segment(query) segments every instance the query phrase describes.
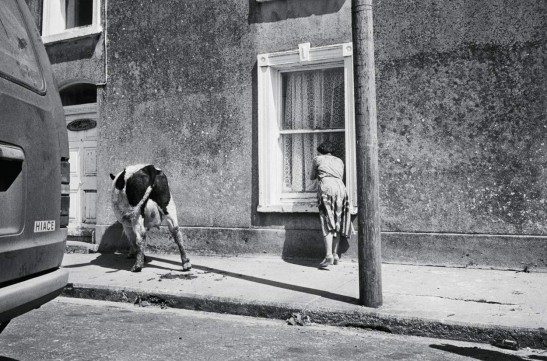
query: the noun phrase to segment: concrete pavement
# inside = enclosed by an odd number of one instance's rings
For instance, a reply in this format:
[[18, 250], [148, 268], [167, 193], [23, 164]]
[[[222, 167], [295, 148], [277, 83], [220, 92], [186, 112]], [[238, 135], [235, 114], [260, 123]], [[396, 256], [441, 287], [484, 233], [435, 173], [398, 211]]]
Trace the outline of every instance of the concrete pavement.
[[491, 343], [503, 339], [518, 341], [520, 347], [547, 348], [547, 301], [544, 293], [547, 288], [547, 274], [508, 271], [382, 264], [383, 306], [377, 309], [358, 306], [358, 267], [355, 260], [343, 259], [341, 263], [325, 271], [316, 268], [317, 262], [284, 260], [270, 256], [219, 257], [215, 256], [190, 256], [194, 267], [190, 272], [182, 272], [178, 255], [152, 254], [141, 273], [130, 273], [133, 261], [126, 258], [124, 254], [66, 254], [62, 266], [70, 270], [69, 286], [64, 292], [64, 296], [137, 303], [142, 306], [151, 305], [282, 319], [287, 319], [294, 313], [309, 317], [314, 323], [370, 328], [395, 333]]

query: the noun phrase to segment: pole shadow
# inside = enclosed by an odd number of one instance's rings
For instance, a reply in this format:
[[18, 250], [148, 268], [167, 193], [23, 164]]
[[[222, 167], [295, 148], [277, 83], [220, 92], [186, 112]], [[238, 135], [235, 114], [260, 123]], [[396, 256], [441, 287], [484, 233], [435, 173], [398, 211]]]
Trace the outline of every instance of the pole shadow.
[[[214, 268], [200, 265], [193, 264], [192, 268], [225, 276], [241, 279], [246, 281], [253, 282], [270, 286], [294, 291], [319, 296], [324, 298], [356, 305], [358, 305], [358, 299], [348, 296], [337, 294], [327, 291], [271, 280], [237, 273]], [[91, 262], [63, 266], [63, 268], [75, 268], [87, 266], [91, 264], [113, 269], [112, 273], [121, 270], [125, 270], [129, 271], [134, 263], [134, 259], [129, 259], [123, 254], [105, 254], [99, 256]], [[176, 270], [182, 272], [181, 262], [152, 256], [146, 256], [146, 267], [152, 267], [171, 271]], [[176, 265], [181, 268], [176, 269], [155, 265], [151, 265], [147, 263], [153, 260]]]
[[[307, 287], [299, 286], [277, 281], [241, 274], [205, 266], [193, 264], [192, 268], [204, 271], [235, 278], [241, 279], [246, 281], [253, 282], [270, 286], [318, 296], [337, 301], [358, 305], [358, 299], [351, 297], [330, 292]], [[153, 257], [148, 258], [169, 263], [176, 263], [174, 261]]]
[[[463, 347], [447, 344], [440, 345], [430, 345], [431, 348], [479, 360], [486, 361], [525, 361], [530, 359], [528, 358], [523, 358], [517, 355], [514, 355], [492, 350], [483, 349], [475, 347]], [[540, 360], [547, 360], [545, 357], [532, 355], [530, 358]]]

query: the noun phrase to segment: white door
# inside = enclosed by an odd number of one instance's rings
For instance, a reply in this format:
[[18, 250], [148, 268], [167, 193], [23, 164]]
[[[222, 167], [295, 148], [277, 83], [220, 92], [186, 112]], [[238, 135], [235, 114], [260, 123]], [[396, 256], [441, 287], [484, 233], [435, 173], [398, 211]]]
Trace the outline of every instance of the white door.
[[92, 234], [96, 221], [97, 173], [97, 164], [96, 160], [98, 133], [98, 120], [97, 103], [64, 107], [68, 132], [70, 156], [70, 209], [68, 234], [72, 236], [88, 236]]

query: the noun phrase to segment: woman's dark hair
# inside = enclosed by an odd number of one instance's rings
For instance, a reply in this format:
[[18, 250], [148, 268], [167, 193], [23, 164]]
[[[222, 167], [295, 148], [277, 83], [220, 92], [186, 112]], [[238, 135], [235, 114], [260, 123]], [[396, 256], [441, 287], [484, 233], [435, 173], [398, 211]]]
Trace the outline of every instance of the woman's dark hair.
[[324, 154], [332, 153], [336, 150], [335, 145], [335, 144], [328, 140], [323, 142], [317, 147], [317, 150], [319, 153]]

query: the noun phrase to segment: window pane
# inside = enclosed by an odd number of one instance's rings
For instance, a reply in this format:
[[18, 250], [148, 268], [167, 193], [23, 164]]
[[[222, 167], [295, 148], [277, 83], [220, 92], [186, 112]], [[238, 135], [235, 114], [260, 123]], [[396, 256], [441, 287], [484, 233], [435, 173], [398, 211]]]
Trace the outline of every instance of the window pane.
[[3, 73], [4, 76], [25, 84], [38, 91], [43, 90], [44, 84], [40, 69], [32, 45], [22, 18], [15, 0], [2, 1], [0, 8], [0, 77]]
[[338, 132], [334, 133], [317, 133], [295, 134], [282, 134], [283, 164], [283, 192], [315, 192], [317, 188], [317, 184], [316, 180], [309, 180], [313, 164], [313, 158], [319, 154], [316, 149], [319, 144], [326, 140], [334, 142], [337, 146], [334, 155], [345, 161], [345, 153], [344, 132]]
[[61, 99], [63, 106], [77, 105], [81, 104], [96, 103], [97, 101], [97, 86], [90, 84], [76, 84], [60, 92]]
[[344, 68], [324, 69], [282, 73], [283, 95], [283, 112], [282, 129], [343, 129], [345, 120], [344, 83]]
[[[282, 130], [292, 130], [345, 129], [344, 68], [333, 68], [282, 73], [283, 97], [283, 109]], [[344, 160], [344, 132], [327, 133], [282, 134], [283, 164], [283, 192], [316, 192], [316, 182], [309, 179], [314, 157], [318, 154], [316, 148], [322, 141], [328, 139], [336, 142], [340, 149], [334, 154]]]
[[93, 5], [93, 0], [66, 0], [66, 29], [77, 27], [92, 25]]

